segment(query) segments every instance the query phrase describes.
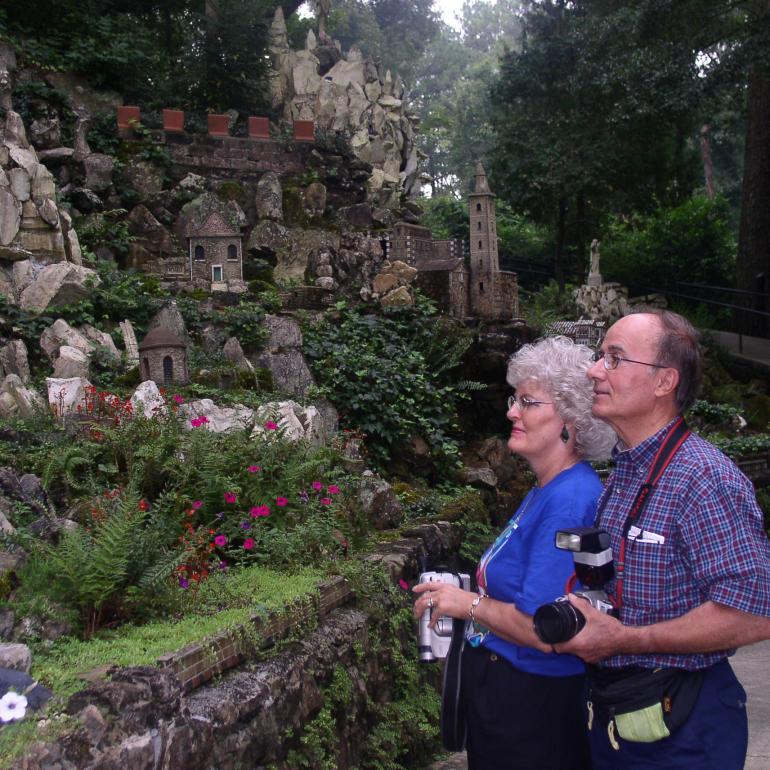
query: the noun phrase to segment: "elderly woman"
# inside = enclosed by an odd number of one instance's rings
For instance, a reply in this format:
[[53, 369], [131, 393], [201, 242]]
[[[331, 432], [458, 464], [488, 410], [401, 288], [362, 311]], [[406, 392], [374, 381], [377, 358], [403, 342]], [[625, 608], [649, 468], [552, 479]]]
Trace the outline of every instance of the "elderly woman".
[[585, 374], [593, 362], [591, 350], [558, 336], [524, 346], [510, 361], [507, 378], [517, 394], [509, 399], [507, 416], [512, 425], [508, 448], [525, 459], [538, 480], [500, 535], [482, 557], [476, 571], [478, 594], [448, 584], [428, 583], [415, 586], [414, 591], [420, 595], [413, 608], [417, 617], [430, 607], [434, 624], [440, 615], [474, 620], [462, 658], [462, 697], [468, 732], [467, 745], [469, 770], [580, 770], [590, 767], [586, 729], [581, 710], [583, 663], [574, 656], [559, 654], [540, 641], [533, 630], [532, 616], [537, 607], [564, 593], [565, 584], [573, 571], [572, 554], [554, 548], [556, 530], [591, 525], [602, 484], [586, 460], [606, 458], [616, 437], [608, 427], [591, 416], [592, 388]]

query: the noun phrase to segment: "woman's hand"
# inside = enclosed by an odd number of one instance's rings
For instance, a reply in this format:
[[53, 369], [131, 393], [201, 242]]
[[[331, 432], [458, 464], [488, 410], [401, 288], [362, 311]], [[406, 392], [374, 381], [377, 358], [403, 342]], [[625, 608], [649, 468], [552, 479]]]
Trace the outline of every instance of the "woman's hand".
[[412, 590], [419, 596], [414, 606], [414, 616], [419, 619], [427, 608], [432, 610], [429, 626], [432, 630], [441, 616], [463, 619], [468, 619], [472, 601], [478, 597], [477, 593], [466, 591], [454, 585], [436, 581], [416, 584]]

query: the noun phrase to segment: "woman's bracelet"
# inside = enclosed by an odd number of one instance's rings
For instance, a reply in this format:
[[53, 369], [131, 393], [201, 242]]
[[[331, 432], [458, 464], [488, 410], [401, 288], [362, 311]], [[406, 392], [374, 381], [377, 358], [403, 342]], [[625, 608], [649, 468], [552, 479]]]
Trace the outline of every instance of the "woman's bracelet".
[[480, 594], [472, 601], [469, 610], [469, 616], [472, 622], [476, 623], [474, 614], [476, 609], [482, 600], [486, 598], [486, 594]]

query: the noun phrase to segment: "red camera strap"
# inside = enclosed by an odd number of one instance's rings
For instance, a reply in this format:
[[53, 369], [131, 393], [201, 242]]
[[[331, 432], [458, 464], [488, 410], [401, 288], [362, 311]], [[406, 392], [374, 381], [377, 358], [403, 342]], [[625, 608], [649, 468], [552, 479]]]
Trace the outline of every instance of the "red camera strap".
[[[615, 605], [618, 611], [622, 604], [623, 579], [627, 559], [634, 541], [629, 541], [628, 537], [631, 527], [640, 519], [646, 503], [649, 497], [674, 455], [691, 433], [682, 416], [679, 416], [664, 438], [659, 449], [652, 462], [645, 482], [640, 488], [635, 498], [624, 524], [621, 539], [619, 556], [615, 563], [616, 576]], [[611, 487], [604, 498], [601, 506], [597, 514], [597, 524], [600, 519], [606, 505], [612, 494]], [[629, 543], [627, 555], [625, 546]]]

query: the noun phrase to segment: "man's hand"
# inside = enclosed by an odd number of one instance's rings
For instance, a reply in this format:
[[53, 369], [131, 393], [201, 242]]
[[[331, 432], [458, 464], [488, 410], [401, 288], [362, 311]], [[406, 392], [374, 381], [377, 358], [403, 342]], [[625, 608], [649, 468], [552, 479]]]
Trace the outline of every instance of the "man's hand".
[[625, 645], [629, 631], [618, 619], [594, 609], [588, 601], [573, 594], [568, 595], [570, 603], [586, 617], [586, 623], [583, 629], [569, 641], [553, 646], [558, 653], [569, 653], [577, 656], [589, 663], [595, 664], [620, 652], [626, 651]]

